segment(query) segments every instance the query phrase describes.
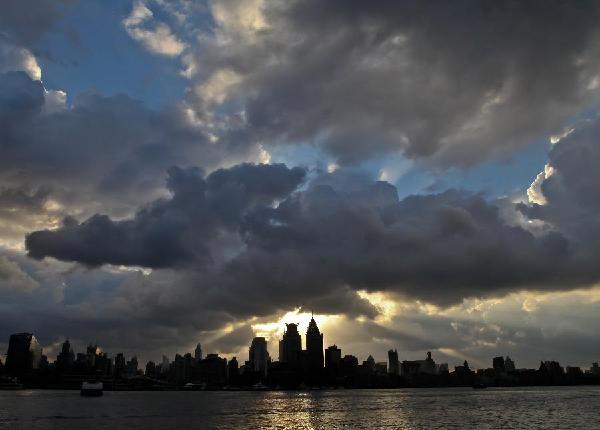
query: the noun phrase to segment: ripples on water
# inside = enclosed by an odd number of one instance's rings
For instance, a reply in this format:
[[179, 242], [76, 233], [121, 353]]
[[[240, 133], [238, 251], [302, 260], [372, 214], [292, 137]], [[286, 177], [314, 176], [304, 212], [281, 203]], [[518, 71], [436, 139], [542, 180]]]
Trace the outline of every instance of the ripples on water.
[[178, 428], [195, 429], [467, 429], [587, 429], [600, 428], [600, 387], [489, 389], [485, 390], [455, 389], [355, 390], [299, 392], [106, 392], [102, 398], [81, 398], [77, 391], [0, 391], [0, 428], [19, 429], [139, 429], [145, 430]]

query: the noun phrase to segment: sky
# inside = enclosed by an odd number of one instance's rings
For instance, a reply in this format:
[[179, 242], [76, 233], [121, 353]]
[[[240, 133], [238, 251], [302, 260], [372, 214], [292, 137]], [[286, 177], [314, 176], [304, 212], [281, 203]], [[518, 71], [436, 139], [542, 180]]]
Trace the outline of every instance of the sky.
[[304, 332], [313, 311], [327, 345], [337, 344], [344, 353], [385, 361], [388, 348], [398, 349], [400, 360], [420, 359], [430, 350], [437, 361], [489, 368], [493, 356], [510, 355], [519, 367], [537, 367], [541, 359], [588, 367], [600, 358], [600, 200], [600, 4], [594, 0], [507, 2], [487, 0], [428, 1], [290, 0], [3, 0], [0, 15], [0, 351], [5, 351], [11, 332], [35, 332], [51, 361], [67, 336], [79, 351], [91, 341], [113, 356], [119, 351], [144, 361], [191, 352], [199, 341], [205, 351], [245, 359], [252, 336], [265, 336], [273, 359], [285, 322], [296, 322]]

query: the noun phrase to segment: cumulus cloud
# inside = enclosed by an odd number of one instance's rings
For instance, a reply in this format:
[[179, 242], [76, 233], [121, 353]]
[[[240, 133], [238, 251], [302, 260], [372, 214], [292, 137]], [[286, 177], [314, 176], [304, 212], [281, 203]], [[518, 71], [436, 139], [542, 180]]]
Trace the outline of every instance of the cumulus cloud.
[[600, 249], [597, 244], [600, 237], [600, 222], [597, 215], [600, 205], [596, 197], [600, 191], [600, 174], [596, 167], [600, 160], [600, 120], [594, 119], [581, 124], [574, 130], [554, 144], [549, 153], [549, 162], [543, 173], [535, 181], [536, 194], [544, 198], [531, 201], [528, 205], [520, 204], [519, 208], [529, 219], [542, 221], [550, 228], [556, 229], [575, 243], [582, 254], [582, 258], [588, 259], [590, 265], [594, 265], [595, 257]]
[[254, 165], [246, 164], [227, 169], [217, 170], [204, 178], [199, 170], [174, 168], [170, 170], [168, 185], [174, 196], [168, 200], [160, 200], [139, 211], [134, 219], [114, 222], [106, 215], [96, 215], [80, 224], [68, 217], [60, 230], [34, 232], [27, 236], [26, 243], [30, 256], [37, 258], [52, 256], [62, 260], [81, 262], [92, 266], [105, 264], [134, 265], [156, 268], [176, 266], [180, 264], [199, 264], [211, 259], [210, 244], [218, 235], [220, 230], [237, 230], [244, 213], [257, 204], [269, 204], [293, 191], [303, 180], [305, 173], [301, 168], [289, 169], [283, 165]]
[[[600, 72], [597, 23], [600, 11], [595, 1], [572, 3], [559, 1], [520, 3], [461, 1], [457, 2], [383, 1], [324, 2], [309, 0], [264, 2], [260, 1], [215, 0], [211, 5], [217, 28], [201, 39], [195, 53], [187, 58], [194, 83], [201, 90], [190, 93], [190, 103], [202, 117], [215, 114], [214, 102], [219, 102], [218, 115], [222, 126], [218, 133], [222, 139], [248, 139], [273, 145], [312, 142], [327, 150], [342, 164], [354, 163], [381, 153], [399, 152], [437, 164], [466, 166], [496, 156], [505, 156], [536, 138], [558, 132], [575, 113], [598, 99], [597, 86], [591, 85]], [[242, 122], [231, 120], [243, 112]]]
[[149, 109], [140, 102], [123, 95], [107, 97], [93, 92], [85, 92], [75, 97], [68, 109], [64, 104], [64, 94], [46, 91], [40, 82], [32, 81], [25, 73], [10, 72], [0, 75], [0, 149], [3, 155], [0, 160], [0, 181], [7, 186], [17, 187], [22, 184], [51, 186], [58, 200], [85, 213], [87, 208], [108, 211], [112, 214], [128, 214], [138, 205], [164, 194], [164, 172], [171, 165], [200, 165], [214, 168], [220, 164], [252, 157], [252, 147], [241, 144], [231, 147], [225, 144], [212, 144], [201, 129], [189, 119], [181, 106], [168, 106], [159, 111]]
[[41, 69], [34, 55], [28, 49], [12, 44], [7, 38], [0, 34], [0, 73], [15, 71], [25, 71], [32, 80], [41, 80]]
[[[313, 306], [317, 311], [375, 316], [377, 311], [356, 295], [357, 291], [389, 291], [408, 297], [446, 306], [469, 297], [501, 295], [513, 290], [567, 288], [596, 280], [599, 272], [585, 266], [577, 247], [554, 230], [538, 236], [518, 226], [512, 226], [500, 217], [500, 209], [479, 196], [457, 191], [398, 199], [396, 187], [384, 182], [356, 186], [351, 190], [334, 188], [321, 178], [298, 190], [305, 173], [302, 169], [289, 169], [282, 165], [246, 165], [214, 171], [205, 178], [196, 170], [171, 169], [169, 183], [173, 198], [155, 202], [140, 210], [133, 219], [114, 221], [107, 216], [95, 215], [81, 224], [69, 218], [61, 229], [33, 232], [27, 236], [26, 245], [29, 255], [39, 259], [49, 257], [91, 265], [118, 264], [163, 268], [191, 267], [187, 281], [203, 292], [203, 303], [214, 309], [249, 316], [288, 306]], [[252, 294], [251, 303], [244, 298]]]
[[170, 28], [167, 24], [159, 22], [154, 22], [154, 15], [143, 0], [139, 0], [134, 3], [133, 8], [129, 16], [123, 20], [123, 25], [130, 36], [135, 40], [143, 44], [146, 49], [156, 54], [173, 57], [180, 55], [185, 48], [185, 44], [173, 34]]

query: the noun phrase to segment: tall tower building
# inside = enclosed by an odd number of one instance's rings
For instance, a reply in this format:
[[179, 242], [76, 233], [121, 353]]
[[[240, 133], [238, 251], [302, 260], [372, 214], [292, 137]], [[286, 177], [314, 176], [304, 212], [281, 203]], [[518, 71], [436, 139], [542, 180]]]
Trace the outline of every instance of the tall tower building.
[[267, 348], [267, 343], [265, 337], [255, 337], [252, 341], [251, 345], [249, 349], [249, 361], [254, 371], [259, 373], [264, 376], [267, 374], [268, 363], [269, 359], [269, 354]]
[[297, 367], [299, 358], [301, 351], [301, 338], [299, 333], [297, 324], [292, 323], [286, 324], [286, 329], [279, 343], [279, 362], [286, 363], [293, 367]]
[[306, 335], [306, 347], [307, 351], [306, 355], [307, 359], [307, 367], [308, 373], [307, 378], [309, 382], [316, 383], [320, 381], [322, 376], [324, 363], [323, 344], [323, 335], [319, 330], [314, 318], [311, 318]]
[[198, 343], [194, 351], [194, 357], [196, 361], [198, 361], [202, 360], [203, 357], [201, 345], [202, 344]]
[[392, 374], [393, 375], [399, 375], [400, 373], [400, 364], [399, 362], [397, 350], [391, 350], [391, 348], [388, 352], [388, 373]]
[[18, 333], [10, 336], [8, 350], [6, 360], [6, 370], [9, 375], [20, 376], [33, 369], [38, 369], [42, 358], [42, 347], [32, 333]]

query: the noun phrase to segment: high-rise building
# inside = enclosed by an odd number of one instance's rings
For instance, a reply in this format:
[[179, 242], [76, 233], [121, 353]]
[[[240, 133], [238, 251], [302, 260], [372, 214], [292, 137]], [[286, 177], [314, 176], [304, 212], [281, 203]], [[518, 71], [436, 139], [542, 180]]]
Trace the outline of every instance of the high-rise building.
[[227, 360], [218, 356], [217, 354], [208, 354], [205, 358], [198, 363], [199, 379], [201, 382], [205, 382], [209, 384], [217, 384], [215, 385], [226, 383], [228, 370], [227, 365]]
[[67, 370], [72, 366], [75, 359], [75, 356], [70, 343], [68, 339], [66, 339], [62, 346], [61, 351], [57, 357], [57, 366], [62, 370]]
[[160, 366], [160, 373], [166, 373], [169, 371], [170, 363], [170, 362], [167, 356], [163, 355], [162, 358], [162, 360]]
[[40, 365], [43, 349], [33, 334], [29, 333], [18, 333], [10, 336], [5, 368], [8, 375], [21, 376], [34, 369], [38, 369]]
[[89, 344], [87, 347], [86, 352], [87, 362], [89, 367], [93, 369], [96, 367], [96, 361], [99, 351], [98, 346], [96, 345]]
[[145, 375], [146, 377], [155, 378], [156, 376], [156, 364], [153, 362], [155, 361], [148, 361], [145, 368]]
[[325, 351], [325, 367], [329, 369], [334, 368], [338, 368], [340, 364], [341, 360], [341, 349], [334, 345], [328, 347]]
[[369, 372], [374, 372], [375, 370], [375, 359], [371, 356], [373, 355], [369, 355], [367, 358], [367, 360], [363, 362], [363, 368], [364, 368]]
[[377, 362], [374, 367], [375, 373], [376, 373], [383, 376], [384, 375], [385, 375], [390, 372], [388, 372], [388, 367], [386, 362]]
[[498, 356], [500, 357], [494, 357], [493, 360], [493, 369], [498, 373], [503, 373], [505, 370], [505, 362], [503, 356]]
[[297, 367], [300, 353], [302, 349], [301, 344], [301, 338], [299, 333], [297, 324], [291, 323], [286, 324], [286, 329], [279, 343], [279, 361], [287, 364], [293, 367]]
[[267, 348], [267, 343], [265, 337], [255, 337], [252, 341], [251, 345], [249, 349], [249, 361], [253, 371], [258, 372], [262, 375], [265, 376], [267, 373], [268, 364], [269, 360], [269, 354]]
[[196, 361], [200, 361], [203, 358], [201, 345], [202, 344], [198, 343], [194, 351], [194, 357]]
[[227, 363], [228, 369], [228, 373], [229, 381], [234, 383], [237, 379], [239, 375], [239, 364], [236, 357], [234, 357]]
[[311, 373], [320, 372], [324, 365], [323, 346], [323, 334], [320, 332], [315, 320], [311, 318], [306, 335], [306, 347], [309, 372]]
[[391, 350], [391, 348], [388, 352], [388, 372], [393, 375], [399, 375], [400, 373], [400, 365], [397, 350]]
[[114, 365], [114, 372], [115, 376], [119, 377], [124, 375], [125, 374], [126, 366], [126, 361], [124, 356], [123, 353], [118, 353], [115, 358]]
[[137, 375], [138, 369], [138, 361], [136, 356], [133, 356], [126, 364], [126, 374], [131, 377]]
[[515, 364], [513, 360], [508, 356], [507, 356], [504, 363], [505, 371], [508, 372], [515, 372]]

